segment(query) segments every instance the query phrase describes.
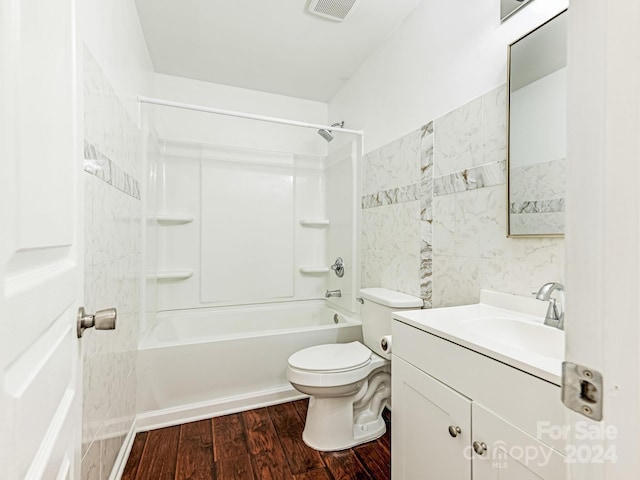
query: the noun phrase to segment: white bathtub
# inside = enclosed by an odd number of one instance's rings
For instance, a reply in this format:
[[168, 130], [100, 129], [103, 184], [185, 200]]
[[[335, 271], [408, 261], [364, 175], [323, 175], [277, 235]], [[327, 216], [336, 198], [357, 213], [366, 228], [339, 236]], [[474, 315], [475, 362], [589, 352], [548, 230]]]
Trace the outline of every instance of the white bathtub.
[[288, 356], [301, 349], [315, 344], [362, 341], [361, 321], [353, 315], [334, 308], [323, 300], [168, 312], [159, 313], [154, 326], [141, 341], [138, 353], [138, 430], [160, 427], [280, 402], [302, 397], [289, 384], [285, 375]]

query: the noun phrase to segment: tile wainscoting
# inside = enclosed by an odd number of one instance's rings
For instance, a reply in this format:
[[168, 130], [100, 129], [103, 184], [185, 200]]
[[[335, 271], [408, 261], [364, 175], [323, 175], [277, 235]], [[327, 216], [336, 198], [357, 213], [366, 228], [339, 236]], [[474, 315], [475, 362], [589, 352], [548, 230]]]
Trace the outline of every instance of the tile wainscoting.
[[502, 85], [414, 131], [366, 155], [363, 160], [362, 225], [362, 287], [382, 286], [422, 297], [427, 308], [475, 303], [479, 300], [479, 289], [486, 288], [526, 296], [547, 281], [563, 281], [564, 257], [564, 241], [558, 238], [512, 239], [506, 237], [506, 86]]

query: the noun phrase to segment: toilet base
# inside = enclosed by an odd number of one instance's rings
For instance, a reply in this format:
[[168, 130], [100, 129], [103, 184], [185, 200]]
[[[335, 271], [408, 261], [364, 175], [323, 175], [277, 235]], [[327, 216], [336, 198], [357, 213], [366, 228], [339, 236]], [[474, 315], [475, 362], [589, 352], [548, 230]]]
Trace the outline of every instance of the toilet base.
[[318, 451], [335, 451], [344, 450], [377, 439], [386, 433], [386, 424], [381, 416], [374, 421], [358, 424], [353, 424], [353, 404], [349, 402], [345, 405], [344, 398], [317, 398], [311, 397], [302, 438], [306, 445]]
[[385, 434], [386, 426], [381, 414], [384, 407], [390, 397], [390, 381], [389, 373], [383, 370], [372, 376], [367, 380], [358, 393], [349, 397], [310, 397], [305, 426], [302, 437], [305, 444], [318, 451], [337, 451], [347, 449], [374, 440]]

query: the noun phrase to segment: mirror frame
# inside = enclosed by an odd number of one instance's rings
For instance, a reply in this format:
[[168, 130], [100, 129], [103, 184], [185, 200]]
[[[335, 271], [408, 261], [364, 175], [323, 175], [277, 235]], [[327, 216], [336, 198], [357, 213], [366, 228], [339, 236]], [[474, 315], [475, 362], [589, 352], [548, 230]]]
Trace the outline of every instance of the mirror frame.
[[507, 238], [564, 238], [565, 233], [549, 234], [511, 234], [510, 193], [510, 176], [510, 159], [511, 155], [510, 140], [510, 134], [511, 124], [510, 112], [511, 90], [511, 62], [512, 64], [511, 54], [512, 46], [518, 42], [541, 28], [561, 15], [568, 11], [567, 7], [535, 28], [510, 43], [507, 47], [507, 74], [506, 119], [506, 133], [507, 137], [506, 142], [507, 149], [506, 168], [506, 228], [506, 234]]
[[501, 22], [505, 21], [528, 4], [534, 0], [515, 0], [521, 3], [518, 5], [514, 5], [508, 6], [513, 2], [510, 0], [501, 0], [500, 5], [500, 18]]

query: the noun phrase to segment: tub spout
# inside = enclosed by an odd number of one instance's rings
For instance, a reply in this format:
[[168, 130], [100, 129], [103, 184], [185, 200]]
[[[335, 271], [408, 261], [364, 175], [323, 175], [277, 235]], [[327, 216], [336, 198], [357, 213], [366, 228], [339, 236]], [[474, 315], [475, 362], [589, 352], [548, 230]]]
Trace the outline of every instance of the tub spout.
[[342, 297], [341, 290], [337, 289], [339, 290], [327, 290], [325, 294], [325, 298], [336, 297]]

